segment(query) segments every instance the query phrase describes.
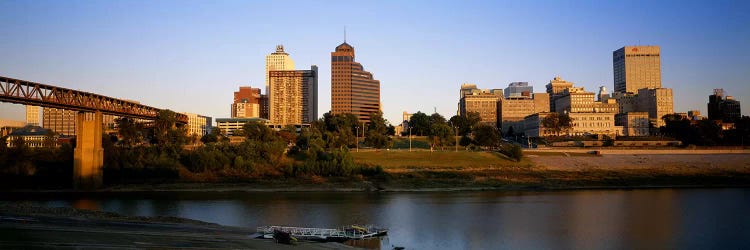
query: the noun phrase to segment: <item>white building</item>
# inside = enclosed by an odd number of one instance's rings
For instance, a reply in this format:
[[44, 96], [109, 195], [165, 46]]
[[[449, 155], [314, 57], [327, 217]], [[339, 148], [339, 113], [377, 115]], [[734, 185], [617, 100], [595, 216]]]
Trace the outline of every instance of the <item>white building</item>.
[[196, 136], [200, 137], [209, 133], [211, 128], [212, 122], [212, 118], [210, 117], [200, 115], [191, 113], [181, 113], [189, 117], [188, 118], [187, 131], [187, 135], [190, 136], [196, 135]]
[[294, 62], [289, 55], [289, 54], [284, 51], [283, 45], [276, 45], [276, 52], [266, 55], [265, 82], [265, 93], [268, 94], [270, 82], [269, 81], [269, 71], [294, 70], [295, 68]]
[[237, 129], [242, 129], [245, 124], [251, 121], [255, 121], [260, 122], [265, 124], [269, 124], [269, 120], [261, 118], [217, 118], [216, 121], [217, 127], [223, 135], [228, 136], [234, 136]]

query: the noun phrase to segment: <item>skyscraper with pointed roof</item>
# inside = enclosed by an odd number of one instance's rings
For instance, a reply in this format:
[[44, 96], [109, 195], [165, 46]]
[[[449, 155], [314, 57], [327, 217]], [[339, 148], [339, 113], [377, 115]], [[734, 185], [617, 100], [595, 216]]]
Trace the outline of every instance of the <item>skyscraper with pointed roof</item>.
[[380, 111], [380, 82], [374, 79], [372, 73], [365, 71], [362, 65], [355, 61], [355, 53], [353, 47], [345, 42], [336, 47], [334, 52], [331, 53], [331, 110], [332, 114], [351, 113], [358, 117], [359, 122], [369, 122], [372, 113]]

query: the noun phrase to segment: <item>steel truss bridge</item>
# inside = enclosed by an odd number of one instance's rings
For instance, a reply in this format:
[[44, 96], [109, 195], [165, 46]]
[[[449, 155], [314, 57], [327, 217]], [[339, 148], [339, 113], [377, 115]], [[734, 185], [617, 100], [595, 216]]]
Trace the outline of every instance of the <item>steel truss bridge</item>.
[[[127, 101], [92, 93], [32, 82], [0, 76], [0, 102], [6, 102], [78, 111], [76, 118], [76, 146], [74, 150], [73, 185], [74, 189], [96, 189], [101, 187], [103, 183], [103, 159], [102, 136], [103, 132], [102, 119], [103, 114], [149, 120], [155, 120], [161, 109], [139, 104], [131, 101]], [[188, 123], [187, 115], [175, 113], [177, 123], [183, 125]], [[85, 113], [94, 113], [92, 117], [87, 117]]]
[[[21, 104], [63, 109], [84, 112], [99, 112], [112, 115], [150, 120], [154, 120], [158, 115], [161, 109], [156, 108], [129, 101], [114, 98], [87, 92], [75, 90], [44, 84], [0, 76], [0, 101]], [[176, 113], [176, 119], [179, 124], [186, 124], [189, 118], [183, 114]]]

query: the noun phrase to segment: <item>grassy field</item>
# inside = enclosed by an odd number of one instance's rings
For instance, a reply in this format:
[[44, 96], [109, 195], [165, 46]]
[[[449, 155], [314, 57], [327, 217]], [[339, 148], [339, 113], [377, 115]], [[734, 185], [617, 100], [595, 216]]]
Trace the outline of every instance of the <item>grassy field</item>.
[[513, 161], [500, 154], [492, 152], [450, 151], [437, 151], [433, 152], [427, 151], [369, 151], [367, 152], [351, 152], [354, 158], [356, 163], [374, 166], [381, 166], [387, 171], [392, 172], [405, 169], [412, 170], [432, 170], [445, 169], [458, 170], [495, 169], [507, 167], [511, 167], [530, 166], [530, 163], [525, 159], [520, 162]]
[[[426, 137], [415, 137], [413, 138], [412, 139], [412, 148], [420, 149], [429, 149], [430, 147]], [[409, 138], [405, 137], [395, 137], [397, 138], [393, 138], [393, 149], [409, 149]]]
[[584, 169], [580, 168], [550, 169], [538, 166], [534, 163], [539, 157], [551, 159], [562, 156], [567, 159], [578, 159], [587, 162], [603, 161], [600, 157], [584, 153], [569, 154], [546, 152], [535, 152], [529, 154], [535, 161], [525, 157], [518, 163], [500, 154], [492, 152], [446, 151], [439, 152], [419, 151], [414, 152], [402, 151], [365, 151], [352, 153], [356, 163], [382, 167], [388, 175], [387, 180], [377, 184], [380, 188], [394, 190], [416, 190], [436, 188], [449, 189], [506, 189], [510, 190], [621, 187], [686, 186], [746, 186], [750, 178], [750, 171], [741, 169], [710, 168], [700, 167], [695, 169], [669, 168], [657, 164], [639, 169], [604, 168], [600, 169]]

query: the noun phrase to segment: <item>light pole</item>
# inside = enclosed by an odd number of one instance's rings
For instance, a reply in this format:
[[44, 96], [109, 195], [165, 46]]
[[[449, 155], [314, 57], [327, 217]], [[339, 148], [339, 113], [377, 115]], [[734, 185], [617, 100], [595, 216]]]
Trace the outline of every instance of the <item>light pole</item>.
[[358, 126], [355, 126], [355, 142], [356, 152], [358, 152]]
[[458, 132], [457, 127], [454, 127], [455, 133], [455, 152], [458, 152]]
[[413, 128], [409, 127], [409, 152], [413, 151], [412, 150], [412, 145], [411, 130]]

